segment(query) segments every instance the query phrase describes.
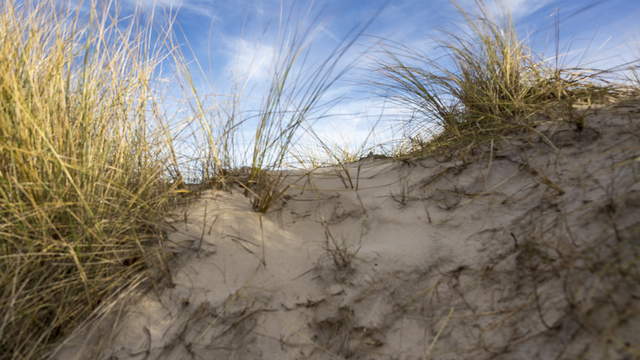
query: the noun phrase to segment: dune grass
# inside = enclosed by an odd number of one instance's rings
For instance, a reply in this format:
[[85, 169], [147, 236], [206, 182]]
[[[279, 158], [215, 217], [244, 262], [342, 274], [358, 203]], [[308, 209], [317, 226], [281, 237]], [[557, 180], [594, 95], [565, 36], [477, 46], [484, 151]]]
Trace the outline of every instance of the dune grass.
[[[438, 48], [445, 56], [432, 57], [425, 56], [400, 45], [389, 45], [385, 58], [376, 69], [383, 79], [375, 84], [392, 100], [411, 109], [414, 115], [406, 121], [409, 137], [404, 145], [406, 153], [414, 156], [416, 152], [468, 150], [481, 143], [490, 141], [509, 132], [533, 128], [535, 121], [543, 115], [574, 122], [580, 127], [580, 116], [575, 116], [574, 105], [594, 103], [617, 91], [616, 86], [607, 80], [608, 76], [621, 68], [605, 70], [573, 68], [562, 68], [557, 61], [551, 64], [532, 51], [525, 41], [519, 38], [515, 25], [507, 13], [501, 22], [493, 19], [483, 1], [476, 1], [479, 15], [475, 16], [458, 6], [468, 28], [467, 34], [446, 33]], [[555, 53], [555, 60], [562, 55]]]
[[336, 100], [324, 98], [326, 94], [351, 68], [358, 58], [346, 61], [345, 56], [375, 18], [375, 15], [366, 23], [354, 26], [334, 47], [331, 51], [316, 64], [307, 64], [313, 43], [312, 37], [317, 23], [314, 21], [301, 31], [296, 31], [295, 27], [286, 26], [285, 29], [293, 28], [294, 32], [285, 32], [280, 43], [278, 54], [283, 54], [276, 57], [271, 82], [261, 108], [254, 138], [249, 183], [254, 190], [253, 206], [256, 211], [266, 212], [276, 200], [282, 196], [287, 188], [284, 184], [283, 166], [304, 124], [309, 124], [326, 110], [327, 104], [334, 105]]
[[160, 128], [149, 110], [153, 104], [152, 75], [161, 55], [152, 48], [144, 25], [132, 20], [119, 24], [110, 21], [114, 11], [111, 3], [87, 3], [88, 20], [74, 11], [57, 8], [58, 2], [53, 0], [27, 1], [6, 0], [0, 7], [0, 359], [21, 359], [40, 358], [58, 341], [89, 317], [97, 307], [129, 286], [142, 283], [148, 275], [149, 264], [162, 260], [160, 253], [152, 250], [162, 236], [159, 225], [174, 193], [165, 172], [170, 160], [166, 155], [171, 143], [155, 130]]
[[[313, 61], [315, 37], [319, 26], [319, 13], [314, 19], [308, 16], [316, 12], [293, 5], [282, 18], [269, 70], [270, 74], [266, 84], [259, 84], [262, 90], [258, 93], [261, 100], [257, 109], [246, 109], [237, 91], [226, 104], [211, 104], [196, 88], [188, 69], [183, 69], [190, 100], [198, 142], [204, 150], [198, 166], [201, 170], [202, 181], [225, 188], [229, 185], [237, 185], [244, 189], [245, 194], [251, 198], [253, 208], [258, 212], [266, 212], [287, 191], [285, 169], [289, 166], [288, 162], [296, 158], [295, 146], [305, 127], [324, 115], [339, 100], [327, 98], [327, 94], [353, 66], [359, 57], [349, 58], [350, 50], [375, 18], [375, 15], [366, 23], [356, 25], [325, 54], [319, 56], [319, 61]], [[249, 141], [243, 141], [243, 133], [253, 134]], [[236, 85], [237, 90], [243, 86]]]
[[[143, 283], [164, 256], [157, 246], [163, 237], [160, 225], [183, 179], [174, 140], [178, 137], [153, 110], [158, 106], [154, 90], [154, 73], [169, 54], [151, 44], [150, 29], [133, 19], [119, 19], [112, 1], [87, 3], [88, 15], [58, 8], [56, 0], [27, 1], [7, 0], [0, 5], [0, 359], [27, 359], [44, 357], [52, 347], [122, 291]], [[486, 16], [477, 19], [463, 12], [471, 30], [469, 38], [451, 34], [442, 47], [449, 56], [444, 63], [418, 55], [402, 47], [387, 52], [389, 61], [378, 69], [385, 79], [377, 84], [394, 100], [413, 109], [417, 116], [407, 124], [413, 128], [411, 146], [401, 152], [412, 155], [423, 151], [468, 148], [511, 131], [532, 128], [536, 117], [545, 113], [563, 111], [579, 126], [579, 117], [571, 117], [572, 106], [616, 91], [601, 78], [604, 72], [557, 68], [538, 59], [518, 37], [513, 24], [497, 25]], [[196, 138], [189, 139], [199, 150], [189, 161], [198, 163], [198, 179], [205, 184], [240, 184], [252, 198], [254, 210], [266, 213], [287, 189], [283, 169], [301, 131], [310, 119], [322, 117], [322, 108], [333, 103], [325, 95], [357, 60], [346, 61], [348, 51], [370, 23], [357, 26], [314, 67], [309, 61], [313, 27], [283, 33], [248, 150], [239, 146], [240, 128], [256, 119], [239, 110], [240, 98], [232, 97], [229, 108], [211, 113], [197, 90], [181, 55], [173, 54], [190, 96]], [[363, 146], [357, 154], [340, 153], [314, 134], [322, 149], [343, 168], [351, 189], [356, 188], [344, 164], [362, 156]], [[249, 154], [246, 164], [241, 161], [239, 151]], [[436, 135], [424, 133], [435, 124]]]

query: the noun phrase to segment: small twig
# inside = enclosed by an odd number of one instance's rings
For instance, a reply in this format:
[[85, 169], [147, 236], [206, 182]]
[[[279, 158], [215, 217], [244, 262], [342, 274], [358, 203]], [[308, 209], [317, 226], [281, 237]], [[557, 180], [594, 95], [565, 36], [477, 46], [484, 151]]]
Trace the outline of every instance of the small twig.
[[534, 296], [538, 315], [541, 322], [548, 330], [551, 330], [553, 327], [548, 324], [544, 318], [543, 314], [542, 313], [542, 309], [540, 303], [540, 301], [537, 289], [537, 281], [533, 278], [532, 278], [534, 289]]
[[359, 182], [361, 169], [362, 163], [359, 163], [357, 169], [356, 180], [355, 191], [357, 192], [359, 188]]
[[448, 324], [451, 318], [454, 311], [454, 307], [451, 307], [444, 323], [440, 328], [431, 343], [429, 347], [425, 353], [425, 360], [431, 358], [432, 351], [436, 344], [439, 338]]
[[259, 215], [259, 221], [260, 229], [262, 244], [262, 259], [261, 261], [263, 266], [266, 268], [266, 264], [265, 245], [264, 235], [263, 222], [262, 215]]
[[485, 191], [487, 188], [489, 175], [491, 171], [492, 164], [494, 155], [494, 139], [491, 139], [490, 146], [489, 163], [488, 161], [487, 171], [485, 175]]
[[204, 212], [203, 217], [203, 222], [202, 231], [200, 236], [198, 248], [198, 253], [201, 249], [204, 238], [207, 225], [206, 226], [207, 216], [208, 202], [205, 202]]
[[424, 208], [429, 224], [430, 224], [434, 223], [432, 221], [431, 215], [430, 217], [430, 212], [429, 212], [427, 204], [426, 205], [425, 203]]

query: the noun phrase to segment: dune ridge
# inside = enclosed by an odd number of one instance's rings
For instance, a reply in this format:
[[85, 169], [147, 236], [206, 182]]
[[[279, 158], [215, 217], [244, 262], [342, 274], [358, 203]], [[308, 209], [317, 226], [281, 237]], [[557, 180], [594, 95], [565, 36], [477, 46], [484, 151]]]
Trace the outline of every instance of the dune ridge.
[[[401, 161], [369, 158], [341, 167], [328, 167], [287, 173], [288, 192], [265, 214], [255, 212], [241, 189], [205, 191], [199, 199], [173, 216], [174, 230], [168, 235], [176, 256], [169, 269], [171, 276], [165, 287], [129, 296], [102, 318], [78, 330], [57, 350], [56, 359], [535, 359], [630, 359], [639, 356], [640, 275], [637, 267], [640, 233], [640, 163], [636, 157], [640, 144], [640, 102], [630, 101], [592, 109], [581, 127], [558, 121], [542, 123], [532, 132], [510, 135], [463, 158], [432, 156]], [[354, 181], [353, 188], [344, 179], [346, 170]]]

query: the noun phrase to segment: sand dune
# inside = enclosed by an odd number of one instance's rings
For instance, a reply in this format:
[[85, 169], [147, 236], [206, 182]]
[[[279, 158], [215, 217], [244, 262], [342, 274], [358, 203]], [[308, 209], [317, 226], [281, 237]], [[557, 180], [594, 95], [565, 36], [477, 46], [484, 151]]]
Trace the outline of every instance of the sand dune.
[[465, 159], [448, 159], [445, 155], [412, 160], [368, 159], [347, 166], [354, 188], [338, 166], [288, 174], [290, 187], [284, 200], [266, 214], [255, 213], [240, 189], [230, 192], [209, 190], [187, 210], [186, 222], [180, 213], [170, 236], [173, 250], [178, 253], [172, 265], [170, 284], [141, 294], [133, 294], [106, 317], [79, 330], [58, 351], [57, 359], [596, 359], [629, 359], [640, 356], [640, 286], [637, 262], [640, 243], [640, 106], [634, 102], [597, 110], [586, 118], [584, 129], [552, 122], [527, 135], [512, 136]]

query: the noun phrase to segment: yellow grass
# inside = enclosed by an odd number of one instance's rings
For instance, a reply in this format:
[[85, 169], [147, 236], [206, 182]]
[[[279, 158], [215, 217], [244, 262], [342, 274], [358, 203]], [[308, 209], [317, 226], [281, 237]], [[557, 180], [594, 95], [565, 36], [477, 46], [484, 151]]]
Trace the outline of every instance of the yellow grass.
[[129, 26], [110, 24], [105, 9], [90, 5], [90, 21], [84, 23], [74, 12], [55, 10], [56, 1], [44, 0], [24, 3], [13, 0], [6, 0], [0, 7], [0, 359], [38, 358], [92, 313], [97, 306], [129, 285], [141, 283], [147, 275], [148, 262], [155, 261], [147, 249], [160, 239], [157, 225], [169, 203], [171, 192], [165, 174], [166, 162], [163, 155], [171, 144], [155, 134], [156, 120], [149, 115], [154, 101], [151, 86], [152, 73], [158, 61], [145, 39], [145, 29], [134, 22]]
[[[172, 132], [158, 116], [153, 74], [159, 64], [172, 53], [152, 46], [149, 28], [133, 19], [120, 19], [110, 1], [84, 4], [89, 14], [57, 9], [58, 0], [4, 0], [0, 6], [0, 360], [40, 358], [105, 303], [149, 278], [151, 266], [164, 258], [157, 245], [164, 235], [159, 227], [182, 180]], [[500, 27], [486, 18], [475, 19], [464, 12], [471, 30], [470, 38], [453, 35], [442, 45], [450, 57], [447, 66], [427, 58], [389, 52], [390, 60], [379, 69], [386, 80], [379, 84], [393, 99], [420, 114], [412, 145], [402, 152], [412, 153], [416, 150], [468, 147], [513, 130], [530, 128], [537, 115], [559, 109], [571, 113], [575, 102], [589, 102], [615, 90], [599, 81], [600, 72], [554, 68], [539, 60], [518, 37], [512, 22]], [[309, 28], [300, 36], [284, 36], [258, 116], [253, 139], [245, 154], [238, 154], [239, 127], [250, 121], [236, 107], [240, 101], [234, 97], [230, 111], [210, 116], [179, 53], [174, 58], [191, 93], [191, 108], [202, 154], [194, 155], [203, 183], [240, 183], [252, 198], [255, 211], [267, 212], [286, 190], [282, 169], [295, 146], [300, 130], [310, 118], [318, 117], [328, 91], [352, 65], [343, 58], [369, 24], [355, 29], [314, 67], [303, 69], [309, 50]], [[341, 165], [362, 156], [333, 149], [317, 137], [323, 150]], [[420, 131], [432, 122], [442, 131], [434, 139]], [[237, 168], [242, 155], [249, 160], [246, 169]], [[346, 173], [351, 189], [359, 185]], [[565, 117], [579, 125], [580, 118]], [[422, 61], [422, 66], [407, 64]]]

